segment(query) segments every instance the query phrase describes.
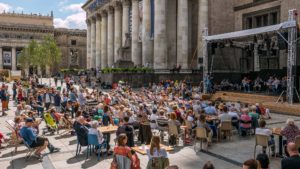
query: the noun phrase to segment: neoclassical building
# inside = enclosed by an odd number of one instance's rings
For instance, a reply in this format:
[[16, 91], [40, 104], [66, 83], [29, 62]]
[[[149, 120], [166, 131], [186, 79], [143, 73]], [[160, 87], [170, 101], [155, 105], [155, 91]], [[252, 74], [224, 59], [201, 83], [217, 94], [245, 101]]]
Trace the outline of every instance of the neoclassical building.
[[43, 40], [44, 36], [50, 35], [54, 37], [58, 45], [62, 52], [62, 60], [61, 64], [56, 66], [56, 72], [60, 68], [67, 68], [71, 67], [84, 68], [86, 67], [86, 30], [68, 29], [54, 28], [53, 19], [53, 13], [46, 16], [38, 14], [28, 14], [9, 12], [4, 12], [0, 14], [0, 69], [20, 70], [18, 59], [20, 53], [24, 47], [26, 47], [33, 39], [39, 43]]
[[114, 66], [119, 60], [128, 59], [124, 53], [130, 53], [129, 59], [137, 66], [150, 67], [156, 69], [168, 69], [177, 64], [181, 65], [183, 69], [189, 69], [197, 67], [198, 57], [201, 57], [201, 49], [197, 49], [202, 45], [198, 42], [202, 40], [202, 29], [208, 26], [208, 0], [88, 0], [82, 7], [87, 13], [87, 68], [102, 68]]

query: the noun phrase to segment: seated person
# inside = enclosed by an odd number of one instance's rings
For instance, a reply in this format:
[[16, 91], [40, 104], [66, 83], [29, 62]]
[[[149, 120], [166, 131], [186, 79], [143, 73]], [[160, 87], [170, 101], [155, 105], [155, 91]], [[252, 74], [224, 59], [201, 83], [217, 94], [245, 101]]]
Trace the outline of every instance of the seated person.
[[206, 116], [203, 114], [201, 114], [198, 121], [197, 122], [197, 127], [201, 128], [205, 128], [206, 130], [208, 145], [209, 146], [211, 145], [213, 133], [212, 129], [210, 128], [206, 122]]
[[[271, 151], [272, 149], [272, 156], [275, 156], [275, 142], [273, 134], [272, 136], [272, 131], [270, 129], [266, 128], [266, 121], [262, 119], [262, 120], [259, 121], [259, 125], [258, 129], [257, 127], [255, 131], [256, 135], [265, 135], [269, 137], [269, 139], [268, 143], [271, 147], [272, 144]], [[267, 152], [266, 151], [266, 147], [263, 147], [263, 153]]]
[[271, 111], [267, 108], [264, 108], [262, 104], [263, 103], [256, 103], [255, 107], [256, 105], [256, 113], [260, 115], [260, 117], [261, 117], [265, 119], [271, 119], [270, 112]]
[[35, 154], [34, 154], [36, 157], [41, 159], [42, 158], [41, 153], [47, 146], [50, 152], [51, 153], [55, 152], [60, 151], [60, 149], [55, 147], [48, 142], [50, 141], [46, 138], [38, 136], [34, 133], [32, 128], [33, 124], [33, 122], [32, 118], [27, 118], [24, 126], [21, 128], [20, 133], [21, 136], [28, 145], [32, 148], [39, 147], [35, 152]]
[[242, 110], [242, 114], [240, 119], [239, 132], [242, 136], [247, 134], [244, 134], [246, 130], [247, 130], [251, 129], [251, 125], [252, 121], [251, 123], [252, 120], [250, 116], [248, 114], [248, 110], [247, 108], [243, 108]]
[[[157, 166], [153, 168], [165, 168], [168, 166], [160, 166], [164, 164], [169, 164], [168, 154], [165, 149], [160, 147], [161, 142], [160, 141], [160, 137], [158, 136], [152, 136], [150, 147], [151, 148], [146, 150], [148, 157], [149, 160], [147, 166], [152, 165], [153, 167], [153, 165]], [[154, 160], [165, 160], [168, 162], [164, 163], [160, 163], [157, 161]]]
[[100, 132], [101, 131], [97, 129], [99, 126], [97, 121], [92, 121], [91, 124], [91, 128], [88, 129], [88, 134], [95, 135], [96, 135], [98, 139], [98, 143], [101, 144], [104, 142], [103, 134]]
[[131, 159], [131, 167], [132, 169], [134, 165], [134, 168], [140, 168], [139, 160], [137, 156], [134, 151], [132, 151], [130, 147], [127, 146], [127, 136], [124, 134], [120, 134], [117, 139], [118, 145], [114, 147], [114, 155], [117, 155], [127, 157], [130, 161]]
[[250, 159], [248, 160], [243, 163], [243, 169], [259, 169], [259, 164], [257, 160], [254, 159]]
[[129, 117], [125, 116], [123, 119], [124, 123], [123, 125], [119, 126], [116, 133], [117, 137], [121, 134], [126, 134], [126, 135], [128, 139], [127, 144], [129, 147], [133, 147], [134, 145], [134, 130], [132, 126], [130, 124], [129, 126], [128, 120], [129, 122]]
[[170, 119], [168, 121], [168, 126], [173, 125], [177, 126], [178, 133], [180, 133], [180, 125], [181, 125], [179, 121], [177, 119], [176, 112], [175, 114], [174, 112], [170, 114]]
[[156, 121], [158, 117], [157, 115], [157, 111], [158, 110], [154, 109], [153, 108], [152, 113], [150, 116], [150, 125], [151, 129], [157, 129], [157, 125]]
[[150, 147], [150, 149], [147, 149], [147, 154], [150, 161], [153, 158], [157, 157], [161, 157], [168, 158], [168, 154], [165, 149], [160, 147], [161, 141], [160, 142], [160, 137], [158, 136], [152, 136]]
[[212, 102], [209, 102], [207, 107], [204, 108], [206, 114], [209, 115], [217, 115], [217, 111], [215, 107], [214, 107]]
[[87, 122], [85, 120], [83, 116], [79, 116], [75, 122], [74, 121], [73, 127], [77, 135], [78, 139], [79, 142], [81, 146], [86, 146], [88, 145], [88, 141], [87, 138], [88, 140], [87, 134], [88, 136], [88, 127], [86, 125]]
[[259, 154], [258, 154], [256, 158], [257, 161], [259, 162], [261, 169], [269, 169], [270, 168], [269, 164], [270, 166], [270, 161], [268, 155], [263, 153]]
[[[287, 139], [283, 141], [284, 146], [285, 145], [289, 144], [287, 143], [295, 142], [295, 140], [296, 136], [300, 135], [300, 131], [298, 127], [295, 123], [294, 120], [289, 118], [286, 123], [287, 124], [281, 132], [280, 134], [286, 138]], [[287, 155], [286, 145], [285, 148], [285, 149]]]
[[287, 149], [289, 156], [290, 157], [284, 158], [281, 160], [281, 169], [294, 169], [299, 168], [300, 164], [300, 158], [299, 153], [297, 149], [297, 147], [295, 143], [290, 143], [287, 145]]

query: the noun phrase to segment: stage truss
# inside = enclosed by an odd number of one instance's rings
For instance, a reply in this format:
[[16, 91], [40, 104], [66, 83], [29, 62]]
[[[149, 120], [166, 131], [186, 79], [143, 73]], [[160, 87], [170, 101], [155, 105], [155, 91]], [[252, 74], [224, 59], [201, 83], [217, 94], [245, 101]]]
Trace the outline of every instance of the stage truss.
[[[261, 28], [251, 29], [254, 31], [250, 32], [252, 30], [241, 31], [212, 36], [208, 36], [208, 29], [206, 28], [203, 29], [203, 38], [202, 42], [203, 46], [203, 93], [208, 94], [208, 87], [206, 81], [209, 80], [208, 64], [208, 60], [207, 45], [210, 41], [217, 40], [231, 39], [244, 37], [249, 36], [276, 31], [287, 43], [288, 45], [287, 70], [287, 89], [286, 94], [287, 100], [289, 104], [293, 104], [294, 93], [297, 92], [294, 82], [295, 82], [296, 68], [296, 53], [297, 41], [300, 39], [297, 39], [297, 22], [296, 18], [298, 14], [296, 9], [288, 10], [289, 14], [289, 17], [287, 22], [278, 25], [265, 27], [264, 30], [258, 30]], [[279, 30], [283, 29], [288, 29], [288, 39], [284, 38], [284, 37], [280, 31]]]

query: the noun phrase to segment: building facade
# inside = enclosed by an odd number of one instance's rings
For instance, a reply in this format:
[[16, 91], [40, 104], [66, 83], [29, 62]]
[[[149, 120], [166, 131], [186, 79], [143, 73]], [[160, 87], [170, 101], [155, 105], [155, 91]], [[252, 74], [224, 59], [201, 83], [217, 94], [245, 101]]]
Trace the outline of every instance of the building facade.
[[38, 14], [27, 14], [9, 13], [5, 12], [0, 14], [0, 69], [20, 70], [20, 66], [18, 60], [19, 55], [24, 47], [25, 47], [33, 40], [37, 41], [39, 44], [45, 36], [53, 36], [62, 52], [62, 63], [56, 67], [56, 71], [59, 68], [66, 68], [75, 67], [86, 68], [86, 30], [58, 29], [54, 28], [53, 21], [53, 14], [45, 16]]
[[181, 65], [182, 69], [189, 69], [197, 67], [198, 61], [198, 57], [202, 56], [201, 49], [197, 49], [201, 44], [202, 32], [203, 28], [208, 27], [208, 16], [209, 0], [88, 0], [82, 7], [87, 13], [87, 68], [98, 68], [113, 67], [116, 62], [123, 59], [122, 50], [130, 48], [130, 60], [137, 66], [150, 67], [156, 69], [166, 69], [173, 68], [174, 65]]
[[[288, 9], [300, 9], [300, 5], [299, 0], [88, 0], [82, 7], [87, 13], [87, 68], [98, 68], [113, 67], [116, 62], [123, 58], [118, 51], [125, 47], [131, 48], [131, 61], [137, 66], [150, 67], [156, 69], [169, 69], [176, 65], [181, 65], [183, 69], [192, 69], [199, 68], [202, 62], [202, 37], [204, 28], [208, 28], [208, 34], [212, 35], [260, 27], [277, 24], [288, 20]], [[233, 40], [228, 42], [219, 42], [216, 44], [209, 44], [209, 64], [214, 66], [209, 68], [216, 72], [239, 73], [246, 73], [263, 69], [280, 69], [286, 67], [287, 54], [285, 49], [279, 47], [279, 38], [274, 34], [267, 37], [255, 37], [250, 38]], [[258, 38], [260, 48], [266, 45], [266, 41], [273, 40], [276, 46], [269, 48], [259, 49], [259, 58], [254, 58], [254, 54], [253, 45], [259, 45], [254, 43], [255, 38]], [[125, 38], [127, 33], [130, 38]], [[129, 39], [130, 43], [125, 42]], [[233, 43], [234, 40], [234, 45], [228, 43]]]

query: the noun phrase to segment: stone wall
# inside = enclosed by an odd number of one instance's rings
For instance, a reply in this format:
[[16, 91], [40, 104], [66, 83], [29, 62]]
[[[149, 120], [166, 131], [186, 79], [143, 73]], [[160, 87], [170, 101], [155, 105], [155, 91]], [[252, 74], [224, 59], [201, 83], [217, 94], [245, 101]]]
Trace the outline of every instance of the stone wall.
[[176, 80], [180, 81], [181, 80], [189, 80], [194, 85], [199, 85], [199, 84], [202, 79], [202, 74], [169, 74], [165, 73], [165, 74], [145, 73], [109, 73], [107, 74], [101, 74], [101, 78], [102, 82], [109, 83], [109, 84], [118, 83], [120, 80], [128, 82], [131, 86], [135, 88], [138, 87], [146, 86], [150, 83], [154, 82], [157, 83], [163, 80], [168, 80], [170, 79], [174, 81]]

